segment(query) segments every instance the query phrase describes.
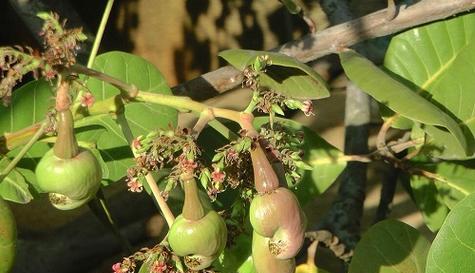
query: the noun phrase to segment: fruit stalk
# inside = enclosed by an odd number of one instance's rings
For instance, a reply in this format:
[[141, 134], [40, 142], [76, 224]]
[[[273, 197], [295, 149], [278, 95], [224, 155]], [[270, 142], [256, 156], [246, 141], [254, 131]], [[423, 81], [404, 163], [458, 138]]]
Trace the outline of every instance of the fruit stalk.
[[184, 218], [192, 221], [196, 221], [201, 219], [205, 216], [205, 212], [198, 193], [199, 193], [197, 186], [196, 180], [192, 176], [191, 174], [185, 174], [187, 175], [182, 175], [182, 179], [183, 183], [185, 198], [183, 207], [182, 214]]
[[71, 111], [68, 109], [58, 112], [57, 115], [58, 119], [57, 124], [57, 128], [58, 134], [57, 139], [53, 147], [55, 156], [62, 159], [70, 159], [75, 157], [79, 153], [79, 149], [78, 144], [73, 131], [74, 127], [73, 117]]
[[266, 156], [265, 153], [260, 144], [259, 141], [255, 141], [255, 147], [250, 152], [253, 167], [255, 188], [259, 194], [271, 193], [279, 187], [279, 180], [269, 161]]
[[184, 257], [185, 265], [192, 270], [201, 270], [210, 266], [213, 261], [220, 255], [226, 245], [227, 233], [227, 229], [224, 221], [219, 214], [214, 211], [206, 197], [201, 197], [196, 182], [195, 177], [190, 173], [179, 176], [182, 181], [185, 193], [185, 199], [182, 213], [177, 217], [172, 226], [168, 235], [168, 239], [171, 249], [179, 256]]

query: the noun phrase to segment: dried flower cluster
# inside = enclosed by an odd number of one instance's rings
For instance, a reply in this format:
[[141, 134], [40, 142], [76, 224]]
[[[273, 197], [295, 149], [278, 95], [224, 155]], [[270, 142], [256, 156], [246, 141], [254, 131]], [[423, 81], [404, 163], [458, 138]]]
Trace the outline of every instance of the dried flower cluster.
[[[112, 273], [135, 273], [139, 267], [141, 271], [155, 273], [177, 273], [182, 272], [191, 273], [196, 271], [185, 270], [181, 262], [179, 257], [174, 254], [169, 247], [163, 244], [159, 244], [151, 248], [144, 248], [128, 257], [123, 258], [121, 262], [115, 263], [112, 267]], [[202, 270], [201, 273], [212, 273], [215, 271], [206, 270]]]
[[40, 62], [39, 58], [34, 57], [34, 53], [32, 49], [27, 47], [14, 46], [16, 47], [0, 47], [0, 98], [5, 106], [10, 105], [12, 91], [15, 86], [20, 82], [25, 74], [33, 71], [35, 76], [36, 76]]
[[5, 106], [10, 104], [13, 89], [22, 79], [25, 74], [32, 72], [35, 78], [39, 75], [38, 70], [47, 80], [51, 80], [58, 74], [58, 70], [62, 67], [68, 67], [76, 63], [76, 57], [79, 47], [78, 43], [85, 40], [86, 36], [82, 32], [82, 28], [65, 29], [66, 21], [59, 23], [59, 15], [52, 13], [41, 13], [37, 16], [45, 21], [40, 34], [44, 40], [44, 52], [39, 53], [28, 47], [22, 47], [18, 46], [12, 47], [0, 47], [0, 99]]
[[272, 121], [274, 114], [285, 115], [284, 110], [286, 109], [299, 110], [303, 111], [306, 116], [314, 115], [313, 110], [313, 105], [311, 100], [295, 100], [273, 90], [266, 86], [262, 86], [260, 81], [262, 73], [266, 73], [267, 69], [266, 68], [272, 65], [272, 59], [267, 55], [262, 56], [258, 56], [253, 63], [244, 69], [242, 86], [245, 87], [250, 88], [254, 93], [252, 100], [257, 110], [270, 115]]
[[[86, 36], [82, 32], [82, 28], [65, 29], [66, 21], [65, 19], [60, 23], [58, 14], [52, 13], [41, 13], [37, 16], [45, 21], [40, 34], [44, 40], [44, 51], [42, 56], [46, 63], [53, 68], [58, 65], [66, 67], [70, 67], [76, 63], [77, 52], [80, 48], [78, 44], [80, 42], [86, 40]], [[45, 75], [47, 78], [52, 75]]]
[[299, 173], [299, 169], [304, 170], [310, 170], [313, 168], [303, 161], [302, 160], [303, 153], [302, 149], [304, 136], [303, 132], [290, 129], [281, 125], [280, 123], [275, 123], [272, 130], [263, 126], [261, 129], [260, 134], [265, 144], [265, 149], [276, 159], [282, 163], [285, 173], [285, 177], [289, 187], [295, 186], [301, 179], [301, 174]]
[[206, 188], [211, 199], [215, 199], [218, 193], [222, 192], [228, 187], [235, 189], [239, 187], [245, 192], [245, 188], [253, 188], [252, 179], [251, 162], [249, 153], [253, 140], [245, 135], [244, 132], [241, 132], [241, 137], [218, 149], [212, 160], [212, 164], [213, 172], [208, 176], [203, 176], [203, 174], [209, 173], [209, 170], [202, 171], [200, 178], [201, 182]]
[[196, 143], [194, 137], [190, 134], [191, 130], [185, 129], [175, 131], [171, 130], [164, 130], [152, 132], [145, 136], [140, 136], [133, 141], [132, 147], [136, 156], [136, 165], [128, 169], [127, 177], [127, 181], [130, 191], [139, 192], [142, 190], [142, 184], [140, 181], [146, 173], [153, 171], [157, 171], [166, 168], [171, 168], [166, 188], [162, 193], [167, 197], [168, 192], [175, 187], [178, 181], [179, 175], [185, 172], [194, 172], [199, 166], [198, 158], [201, 152]]

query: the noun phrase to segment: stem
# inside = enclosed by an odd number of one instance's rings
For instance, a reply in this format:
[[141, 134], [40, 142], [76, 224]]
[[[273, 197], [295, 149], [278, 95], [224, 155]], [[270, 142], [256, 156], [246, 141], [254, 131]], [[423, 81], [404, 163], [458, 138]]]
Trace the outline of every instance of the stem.
[[199, 118], [192, 129], [192, 135], [194, 139], [197, 139], [200, 134], [207, 124], [212, 120], [214, 120], [214, 116], [212, 111], [208, 109], [205, 109], [199, 116]]
[[279, 187], [279, 180], [277, 175], [266, 156], [264, 151], [259, 143], [259, 141], [255, 141], [255, 148], [250, 150], [251, 159], [253, 167], [254, 179], [255, 187], [258, 193], [262, 194], [271, 192], [275, 190]]
[[252, 138], [257, 138], [259, 135], [257, 131], [255, 129], [252, 122], [253, 122], [254, 116], [252, 115], [254, 114], [241, 112], [238, 119], [240, 125], [242, 129], [246, 131], [247, 135]]
[[246, 113], [252, 113], [254, 110], [257, 104], [258, 99], [259, 95], [259, 92], [255, 91], [253, 91], [253, 95], [251, 100], [249, 104], [243, 112]]
[[56, 97], [56, 102], [55, 109], [59, 112], [69, 110], [71, 102], [70, 100], [69, 89], [69, 82], [66, 81], [61, 79], [61, 77], [58, 78], [59, 83], [57, 88]]
[[315, 263], [316, 252], [319, 242], [318, 240], [314, 240], [310, 246], [308, 247], [307, 252], [307, 264], [312, 266], [316, 266]]
[[[150, 172], [145, 175], [146, 181], [151, 190], [154, 197], [167, 223], [169, 228], [171, 227], [175, 219], [175, 218], [168, 205], [162, 196], [160, 190], [157, 185], [157, 183]], [[122, 130], [122, 131], [130, 146], [131, 146], [134, 138], [129, 125], [123, 114], [117, 115], [117, 121]], [[134, 158], [138, 156], [134, 154]], [[132, 146], [131, 149], [133, 151]]]
[[93, 64], [99, 48], [104, 32], [111, 10], [113, 6], [114, 0], [108, 0], [99, 26], [97, 32], [91, 52], [88, 60], [87, 67], [91, 68]]
[[440, 182], [448, 185], [448, 186], [453, 188], [457, 190], [466, 196], [467, 196], [471, 193], [470, 192], [454, 183], [434, 173], [421, 169], [416, 168], [412, 168], [408, 170], [409, 172], [410, 173], [423, 176], [432, 180]]
[[56, 156], [62, 159], [70, 159], [74, 157], [79, 153], [79, 149], [77, 141], [75, 137], [74, 130], [74, 126], [73, 119], [71, 111], [68, 108], [67, 110], [58, 112], [58, 120], [57, 127], [58, 135], [55, 143], [53, 148], [55, 156]]
[[186, 110], [198, 113], [202, 113], [204, 111], [210, 111], [214, 117], [219, 117], [224, 118], [229, 120], [238, 121], [240, 118], [240, 112], [232, 110], [221, 108], [211, 107], [207, 105], [193, 100], [188, 97], [184, 97], [169, 95], [153, 93], [142, 91], [138, 91], [138, 92], [135, 98], [136, 101], [145, 102], [149, 102], [161, 105], [172, 107], [179, 110]]
[[374, 223], [381, 221], [387, 218], [390, 213], [391, 209], [391, 204], [393, 201], [396, 189], [398, 177], [400, 176], [401, 170], [397, 168], [393, 165], [385, 163], [387, 167], [382, 172], [382, 180], [381, 178], [382, 185], [380, 193], [380, 199], [376, 213]]
[[184, 206], [183, 204], [182, 214], [184, 218], [188, 220], [195, 221], [199, 220], [205, 216], [205, 211], [199, 197], [199, 192], [197, 187], [195, 178], [194, 178], [193, 174], [184, 174], [180, 176], [183, 182], [183, 186], [185, 195]]
[[109, 209], [105, 198], [102, 189], [99, 189], [93, 201], [88, 204], [91, 209], [101, 222], [108, 227], [121, 243], [124, 249], [128, 253], [132, 253], [132, 247], [130, 243], [127, 238], [122, 235], [119, 228], [116, 223]]
[[[183, 97], [168, 95], [158, 94], [140, 91], [135, 99], [136, 102], [148, 102], [171, 107], [181, 110], [183, 109], [199, 113], [207, 109], [212, 112], [213, 116], [218, 117], [225, 118], [229, 120], [236, 121], [240, 121], [240, 113], [236, 111], [227, 109], [210, 107], [204, 104], [194, 101], [187, 97]], [[10, 150], [24, 144], [26, 140], [38, 130], [40, 123], [36, 123], [19, 131], [11, 133], [5, 133], [1, 142], [5, 143], [0, 148], [1, 153], [6, 153]], [[88, 110], [94, 116], [104, 114], [116, 114], [123, 109], [123, 104], [131, 101], [123, 101], [121, 96], [115, 96], [95, 103], [93, 107]], [[217, 120], [212, 120], [208, 124], [228, 139], [234, 139], [238, 136]], [[116, 87], [132, 90], [137, 93], [137, 89], [124, 83], [109, 77], [116, 82]], [[80, 115], [76, 115], [75, 120], [79, 121], [86, 117]]]
[[0, 176], [0, 184], [6, 176], [7, 177], [10, 172], [14, 169], [17, 164], [23, 157], [37, 140], [42, 136], [49, 124], [46, 122], [44, 122], [30, 139], [15, 157], [6, 167], [1, 173]]
[[388, 157], [394, 157], [393, 153], [391, 152], [386, 144], [386, 136], [388, 131], [391, 127], [392, 125], [399, 116], [399, 115], [396, 114], [385, 121], [381, 127], [378, 133], [376, 143], [377, 141], [377, 148], [380, 153]]
[[169, 228], [171, 228], [172, 225], [175, 219], [174, 215], [173, 214], [165, 200], [164, 200], [158, 187], [156, 182], [151, 173], [147, 173], [145, 177], [148, 184], [159, 207], [166, 221]]
[[231, 140], [235, 140], [239, 138], [239, 136], [218, 120], [213, 120], [208, 123], [210, 127], [211, 127], [227, 139], [231, 141]]
[[81, 65], [76, 64], [69, 68], [67, 68], [68, 72], [74, 73], [78, 73], [93, 77], [106, 82], [121, 90], [121, 94], [127, 98], [134, 98], [138, 90], [136, 86], [128, 84], [124, 82], [106, 74], [86, 67]]
[[389, 21], [390, 21], [396, 17], [397, 13], [396, 5], [395, 4], [394, 0], [387, 0], [388, 4], [386, 11], [386, 20]]

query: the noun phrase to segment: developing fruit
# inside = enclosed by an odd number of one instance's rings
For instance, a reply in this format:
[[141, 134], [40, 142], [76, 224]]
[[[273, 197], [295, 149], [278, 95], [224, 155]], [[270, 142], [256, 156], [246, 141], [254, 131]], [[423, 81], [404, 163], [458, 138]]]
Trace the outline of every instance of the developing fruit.
[[187, 267], [193, 270], [200, 270], [210, 266], [213, 261], [220, 255], [226, 245], [227, 233], [227, 229], [224, 221], [219, 214], [212, 210], [210, 204], [204, 204], [199, 194], [195, 179], [192, 175], [182, 175], [182, 180], [185, 193], [185, 199], [182, 214], [177, 217], [170, 230], [168, 237], [169, 244], [173, 251], [179, 256], [183, 256]]
[[58, 209], [67, 210], [76, 208], [90, 201], [95, 195], [100, 186], [102, 175], [100, 164], [92, 153], [88, 150], [79, 148], [73, 132], [73, 121], [71, 113], [68, 109], [67, 111], [58, 112], [58, 138], [53, 148], [45, 154], [37, 166], [36, 173], [38, 185], [43, 192], [48, 192], [52, 204]]
[[295, 258], [283, 259], [276, 259], [274, 255], [269, 251], [269, 238], [260, 235], [254, 231], [252, 242], [252, 255], [255, 267], [257, 272], [262, 273], [294, 273], [295, 269]]
[[[276, 272], [277, 273], [294, 272], [295, 268], [294, 258], [303, 244], [306, 221], [305, 217], [295, 196], [290, 190], [279, 186], [279, 180], [259, 143], [256, 141], [256, 146], [251, 152], [251, 157], [253, 165], [255, 186], [258, 193], [251, 202], [250, 211], [250, 218], [251, 224], [254, 230], [253, 237], [253, 252], [254, 262], [258, 273]], [[271, 270], [272, 264], [277, 267]], [[261, 255], [266, 258], [261, 258]]]

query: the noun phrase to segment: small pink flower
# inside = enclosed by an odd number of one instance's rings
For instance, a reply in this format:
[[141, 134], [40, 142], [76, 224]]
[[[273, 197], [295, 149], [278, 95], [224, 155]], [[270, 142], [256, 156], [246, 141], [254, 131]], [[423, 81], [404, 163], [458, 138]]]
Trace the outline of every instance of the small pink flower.
[[166, 263], [163, 261], [155, 261], [150, 268], [152, 273], [162, 273], [166, 271], [167, 267]]
[[225, 177], [225, 173], [221, 171], [220, 170], [220, 169], [215, 166], [214, 165], [214, 169], [212, 173], [211, 174], [211, 178], [213, 182], [217, 182], [220, 183], [224, 181]]
[[179, 162], [184, 172], [192, 172], [196, 169], [198, 165], [195, 161], [191, 159], [187, 159], [184, 155], [181, 155], [179, 158]]
[[95, 100], [95, 98], [92, 93], [88, 92], [86, 92], [81, 98], [81, 106], [84, 107], [90, 107], [94, 104]]
[[53, 70], [46, 70], [45, 72], [44, 70], [44, 75], [47, 80], [51, 80], [58, 74]]
[[136, 139], [133, 139], [132, 143], [132, 147], [137, 150], [141, 148], [142, 146], [140, 140], [138, 138], [134, 138]]
[[230, 149], [226, 155], [226, 160], [229, 162], [233, 162], [233, 161], [238, 159], [239, 155], [234, 149]]
[[128, 183], [127, 181], [127, 185], [129, 188], [128, 190], [132, 192], [142, 192], [143, 190], [143, 186], [137, 178], [132, 178]]
[[305, 100], [301, 109], [304, 113], [306, 116], [310, 116], [315, 115], [313, 112], [313, 104], [311, 100]]
[[116, 273], [123, 273], [121, 267], [121, 263], [119, 262], [117, 263], [115, 263], [112, 267], [113, 272]]

